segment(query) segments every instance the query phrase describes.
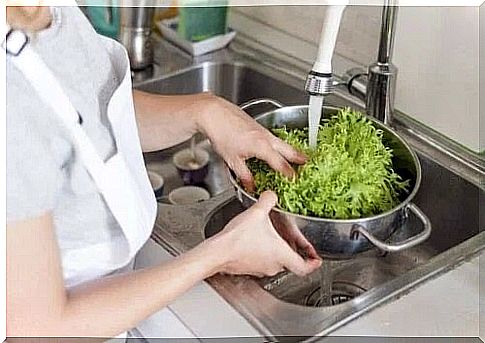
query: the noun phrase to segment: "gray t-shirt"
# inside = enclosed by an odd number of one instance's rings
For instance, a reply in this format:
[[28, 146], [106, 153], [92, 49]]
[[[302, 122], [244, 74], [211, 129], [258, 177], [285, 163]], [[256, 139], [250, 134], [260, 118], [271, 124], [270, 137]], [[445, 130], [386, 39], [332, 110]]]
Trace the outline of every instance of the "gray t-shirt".
[[[38, 216], [49, 211], [53, 214], [60, 250], [78, 248], [104, 241], [116, 241], [122, 238], [122, 232], [79, 158], [74, 151], [73, 144], [49, 105], [42, 101], [20, 71], [7, 58], [7, 119], [7, 222], [16, 221]], [[53, 25], [31, 37], [31, 43], [57, 78], [71, 101], [82, 117], [84, 129], [93, 142], [101, 157], [105, 160], [115, 153], [115, 145], [106, 112], [109, 99], [121, 80], [115, 74], [107, 49], [78, 7], [53, 7]]]

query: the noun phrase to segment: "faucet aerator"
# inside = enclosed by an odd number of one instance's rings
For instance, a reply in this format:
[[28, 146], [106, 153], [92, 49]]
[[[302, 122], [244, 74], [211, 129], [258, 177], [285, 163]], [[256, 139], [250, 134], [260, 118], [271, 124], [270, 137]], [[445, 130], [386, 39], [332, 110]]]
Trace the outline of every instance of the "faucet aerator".
[[305, 90], [311, 95], [316, 96], [322, 96], [327, 95], [333, 92], [334, 88], [334, 81], [332, 73], [320, 73], [312, 70], [309, 74], [307, 78], [305, 86]]

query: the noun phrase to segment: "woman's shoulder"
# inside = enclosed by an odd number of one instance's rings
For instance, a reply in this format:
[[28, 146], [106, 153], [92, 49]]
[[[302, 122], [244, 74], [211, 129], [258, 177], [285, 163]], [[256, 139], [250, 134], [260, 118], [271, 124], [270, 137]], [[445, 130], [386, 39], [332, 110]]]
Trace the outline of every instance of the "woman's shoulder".
[[[59, 146], [61, 140], [66, 147], [66, 153], [70, 148], [69, 139], [64, 130], [62, 130], [60, 123], [51, 116], [52, 110], [40, 97], [21, 72], [7, 60], [6, 67], [7, 84], [6, 91], [6, 127], [7, 149], [12, 152], [25, 153], [32, 153], [37, 150], [49, 153], [50, 147], [55, 146]], [[61, 165], [66, 156], [63, 154], [56, 157]], [[51, 154], [53, 158], [55, 154]]]
[[[53, 7], [53, 24], [47, 29], [40, 32], [31, 40], [34, 48], [56, 77], [64, 91], [78, 111], [84, 114], [84, 118], [99, 116], [100, 108], [107, 102], [112, 91], [116, 85], [114, 78], [113, 67], [105, 41], [95, 31], [80, 9], [74, 6]], [[54, 141], [61, 139], [68, 143], [70, 139], [62, 128], [54, 112], [53, 104], [46, 104], [40, 97], [13, 61], [14, 57], [9, 57], [6, 64], [7, 88], [7, 139], [18, 140], [18, 137], [26, 136], [23, 141], [35, 139], [40, 143], [50, 144]], [[19, 149], [13, 145], [11, 149]], [[61, 159], [66, 156], [62, 153]], [[67, 149], [70, 144], [65, 144]]]
[[77, 6], [61, 6], [57, 7], [53, 7], [53, 11], [58, 15], [60, 20], [65, 27], [68, 24], [78, 32], [82, 34], [86, 34], [89, 36], [86, 38], [92, 38], [98, 35], [94, 28], [88, 19], [83, 11]]
[[71, 153], [71, 148], [57, 122], [50, 120], [46, 113], [50, 110], [40, 99], [20, 72], [7, 61], [6, 124], [6, 162], [7, 217], [7, 221], [20, 220], [38, 215], [52, 209], [54, 205], [56, 196], [61, 184], [61, 171], [65, 161]]
[[[105, 42], [95, 30], [89, 21], [79, 8], [75, 6], [52, 7], [52, 23], [50, 27], [37, 33], [35, 38], [32, 41], [32, 45], [61, 82], [72, 80], [74, 82], [86, 81], [93, 80], [94, 83], [102, 82], [108, 77], [111, 70], [111, 64], [110, 55]], [[63, 84], [63, 86], [72, 86]]]

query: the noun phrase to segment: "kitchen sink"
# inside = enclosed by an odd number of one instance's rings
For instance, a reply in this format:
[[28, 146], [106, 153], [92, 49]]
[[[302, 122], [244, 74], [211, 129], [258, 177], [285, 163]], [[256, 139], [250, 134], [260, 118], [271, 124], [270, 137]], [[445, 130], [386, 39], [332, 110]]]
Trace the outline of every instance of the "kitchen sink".
[[257, 98], [269, 98], [278, 100], [286, 105], [300, 104], [308, 102], [306, 93], [297, 88], [288, 85], [274, 78], [270, 78], [265, 74], [241, 63], [215, 63], [207, 62], [199, 66], [195, 66], [188, 69], [166, 77], [140, 85], [137, 88], [144, 91], [161, 94], [190, 94], [210, 91], [236, 104], [241, 104], [247, 101]]
[[[422, 165], [422, 183], [414, 201], [430, 219], [433, 228], [430, 238], [420, 245], [398, 253], [384, 253], [374, 249], [345, 260], [325, 260], [326, 266], [305, 277], [299, 277], [287, 272], [266, 278], [217, 275], [208, 280], [219, 293], [266, 337], [297, 336], [304, 339], [327, 334], [364, 313], [411, 291], [415, 287], [451, 269], [479, 254], [485, 247], [485, 236], [483, 232], [485, 219], [485, 195], [482, 171], [477, 171], [420, 139], [397, 120], [395, 127], [415, 150]], [[303, 80], [243, 57], [235, 56], [233, 62], [207, 62], [136, 84], [138, 89], [159, 94], [185, 94], [210, 91], [236, 104], [240, 104], [255, 98], [271, 98], [288, 105], [307, 103], [308, 99], [303, 89]], [[210, 152], [211, 160], [209, 175], [203, 183], [213, 197], [201, 203], [185, 206], [175, 206], [161, 202], [153, 237], [157, 242], [175, 255], [182, 253], [223, 229], [226, 223], [244, 210], [228, 180], [223, 162], [212, 150], [208, 142], [201, 136], [198, 145]], [[145, 154], [147, 167], [161, 173], [165, 179], [165, 193], [183, 184], [170, 160], [175, 152], [189, 145], [185, 143], [167, 150]], [[422, 225], [418, 219], [410, 215], [405, 225], [391, 237], [390, 241], [400, 241], [420, 231]], [[360, 104], [337, 92], [327, 98], [327, 104], [333, 106], [349, 106], [362, 110]], [[320, 288], [322, 273], [331, 280], [330, 302], [323, 302]], [[251, 109], [250, 116], [271, 108], [267, 105]]]
[[[329, 267], [329, 271], [323, 267], [309, 275], [304, 277], [299, 277], [291, 273], [284, 272], [273, 277], [257, 279], [257, 283], [265, 290], [277, 298], [283, 301], [303, 306], [313, 307], [334, 306], [361, 296], [365, 296], [365, 292], [386, 282], [424, 263], [438, 253], [433, 246], [422, 245], [399, 253], [383, 254], [377, 251], [373, 251], [362, 253], [351, 259], [341, 260], [333, 260], [325, 259], [324, 261]], [[227, 222], [244, 210], [239, 201], [233, 198], [210, 216], [205, 228], [205, 237], [210, 237], [223, 229]], [[399, 235], [395, 236], [394, 240], [399, 237], [401, 239], [412, 232], [420, 229], [421, 223], [414, 217], [410, 217], [408, 223], [399, 231]], [[331, 282], [331, 303], [322, 303], [322, 294], [320, 290], [322, 277], [326, 278], [327, 282]]]
[[[480, 223], [485, 223], [485, 215], [479, 208], [485, 208], [484, 192], [475, 186], [425, 157], [420, 155], [423, 177], [422, 184], [414, 201], [430, 219], [433, 225], [432, 234], [426, 242], [418, 246], [400, 252], [385, 254], [375, 250], [360, 254], [349, 260], [329, 260], [331, 273], [325, 276], [332, 279], [332, 304], [337, 305], [355, 298], [356, 303], [360, 301], [359, 296], [365, 297], [368, 291], [408, 272], [419, 266], [430, 262], [434, 257], [471, 238], [479, 233]], [[266, 290], [281, 300], [304, 306], [321, 306], [319, 289], [322, 269], [302, 279], [290, 273], [284, 273], [271, 278], [258, 279], [258, 283]], [[209, 237], [222, 230], [229, 220], [244, 210], [239, 201], [234, 197], [211, 214], [205, 227], [205, 236]], [[423, 224], [415, 217], [411, 215], [405, 224], [389, 241], [401, 241], [420, 232]]]

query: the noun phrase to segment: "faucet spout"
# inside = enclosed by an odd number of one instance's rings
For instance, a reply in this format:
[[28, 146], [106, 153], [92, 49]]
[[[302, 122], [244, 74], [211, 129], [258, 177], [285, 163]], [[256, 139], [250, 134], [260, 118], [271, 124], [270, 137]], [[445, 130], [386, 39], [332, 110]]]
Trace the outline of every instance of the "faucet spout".
[[381, 26], [380, 41], [379, 43], [378, 60], [379, 63], [390, 63], [391, 61], [394, 42], [395, 32], [395, 24], [397, 16], [398, 8], [394, 1], [390, 0], [385, 0], [384, 6], [382, 10]]
[[332, 59], [335, 47], [341, 20], [344, 10], [348, 1], [341, 1], [342, 5], [335, 5], [327, 6], [324, 19], [316, 60], [307, 78], [305, 89], [310, 95], [322, 96], [331, 93], [333, 90]]
[[344, 81], [346, 82], [349, 93], [359, 98], [364, 101], [367, 114], [375, 118], [388, 125], [392, 123], [394, 108], [394, 100], [397, 74], [398, 70], [391, 61], [393, 49], [397, 15], [398, 9], [397, 0], [384, 0], [381, 19], [381, 27], [379, 44], [376, 62], [368, 66], [367, 73], [360, 68], [353, 68], [347, 71], [343, 76]]
[[397, 73], [397, 69], [391, 62], [395, 32], [395, 26], [398, 8], [393, 0], [385, 0], [382, 11], [381, 30], [378, 54], [377, 62], [370, 65], [368, 71], [368, 83], [365, 101], [367, 114], [387, 124], [391, 124], [394, 110], [394, 99]]

